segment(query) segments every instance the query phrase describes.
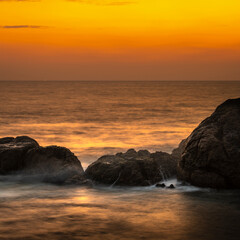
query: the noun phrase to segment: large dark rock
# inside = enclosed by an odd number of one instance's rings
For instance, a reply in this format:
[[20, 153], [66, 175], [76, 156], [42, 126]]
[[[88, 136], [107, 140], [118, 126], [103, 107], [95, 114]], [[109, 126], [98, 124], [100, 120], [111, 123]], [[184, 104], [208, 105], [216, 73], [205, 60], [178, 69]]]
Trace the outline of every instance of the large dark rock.
[[0, 174], [9, 174], [13, 172], [18, 171], [23, 169], [23, 161], [25, 157], [28, 150], [34, 148], [39, 147], [38, 143], [33, 139], [26, 136], [20, 136], [22, 137], [17, 137], [15, 138], [11, 137], [1, 138], [0, 141]]
[[38, 181], [42, 181], [54, 183], [65, 184], [63, 183], [70, 184], [72, 183], [77, 184], [87, 184], [91, 183], [86, 178], [82, 167], [80, 162], [77, 158], [69, 149], [62, 147], [53, 146], [45, 147], [40, 147], [38, 143], [34, 139], [24, 136], [20, 137], [15, 137], [17, 138], [9, 137], [0, 139], [0, 174], [5, 175], [16, 174], [20, 174], [24, 177], [26, 176]]
[[68, 149], [63, 147], [53, 146], [49, 146], [47, 147], [40, 147], [29, 150], [24, 160], [24, 173], [28, 175], [37, 175], [42, 177], [44, 181], [55, 183], [87, 183], [82, 166], [80, 162], [76, 156]]
[[231, 99], [218, 106], [214, 113], [199, 125], [186, 140], [182, 157], [178, 164], [178, 177], [191, 183], [191, 184], [203, 187], [224, 188], [240, 188], [240, 98], [236, 99]]
[[180, 160], [182, 156], [182, 154], [185, 148], [186, 143], [186, 139], [185, 139], [181, 141], [177, 148], [173, 149], [172, 153], [171, 155], [178, 160]]
[[100, 158], [89, 166], [86, 171], [86, 175], [91, 179], [95, 181], [100, 183], [112, 185], [133, 186], [146, 186], [154, 184], [160, 181], [173, 176], [176, 175], [176, 168], [177, 162], [175, 158], [168, 154], [162, 152], [150, 153], [146, 150], [141, 150], [137, 152], [135, 150], [131, 149], [124, 153], [119, 153], [115, 155], [107, 155]]

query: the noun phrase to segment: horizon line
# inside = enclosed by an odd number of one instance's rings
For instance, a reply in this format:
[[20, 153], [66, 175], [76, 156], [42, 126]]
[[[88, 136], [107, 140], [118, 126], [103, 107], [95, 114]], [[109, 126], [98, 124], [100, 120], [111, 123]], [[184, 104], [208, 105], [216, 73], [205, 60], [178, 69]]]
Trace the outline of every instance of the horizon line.
[[239, 80], [0, 80], [0, 82], [240, 82], [240, 78]]

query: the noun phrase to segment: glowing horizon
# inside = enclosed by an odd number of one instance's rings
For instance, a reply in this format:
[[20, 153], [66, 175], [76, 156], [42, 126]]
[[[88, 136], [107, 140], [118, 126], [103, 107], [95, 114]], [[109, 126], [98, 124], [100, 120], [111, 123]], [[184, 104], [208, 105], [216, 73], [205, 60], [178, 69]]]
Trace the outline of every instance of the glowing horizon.
[[92, 0], [78, 1], [70, 0], [14, 1], [0, 0], [0, 80], [240, 80], [240, 17], [239, 13], [240, 2], [236, 0], [225, 1], [221, 0], [192, 2], [188, 0], [176, 0], [168, 1], [146, 0], [126, 1]]

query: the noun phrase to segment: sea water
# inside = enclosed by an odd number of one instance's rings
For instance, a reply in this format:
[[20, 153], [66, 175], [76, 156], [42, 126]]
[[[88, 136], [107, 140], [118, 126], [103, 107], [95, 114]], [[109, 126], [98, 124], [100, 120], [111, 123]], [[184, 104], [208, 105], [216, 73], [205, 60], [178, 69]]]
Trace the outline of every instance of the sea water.
[[[84, 168], [104, 154], [112, 154], [132, 148], [171, 152], [182, 139], [186, 138], [199, 123], [213, 112], [216, 107], [228, 98], [235, 98], [240, 96], [240, 82], [69, 82], [0, 82], [0, 137], [11, 136], [27, 135], [37, 140], [41, 146], [54, 145], [65, 146], [75, 153], [82, 163]], [[163, 239], [196, 240], [221, 239], [225, 240], [240, 239], [240, 192], [236, 190], [214, 190], [197, 188], [192, 186], [184, 186], [175, 179], [167, 180], [166, 185], [173, 183], [176, 185], [176, 189], [160, 189], [153, 186], [140, 188], [130, 188], [103, 186], [97, 186], [90, 188], [75, 186], [58, 186], [32, 183], [19, 176], [0, 176], [0, 239], [130, 239]]]

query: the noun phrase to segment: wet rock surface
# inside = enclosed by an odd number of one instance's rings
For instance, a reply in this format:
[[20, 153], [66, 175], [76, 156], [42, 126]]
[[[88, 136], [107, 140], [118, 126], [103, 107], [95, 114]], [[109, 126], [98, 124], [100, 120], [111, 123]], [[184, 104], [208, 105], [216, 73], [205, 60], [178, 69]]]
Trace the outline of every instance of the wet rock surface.
[[178, 177], [182, 180], [187, 181], [194, 185], [202, 187], [223, 188], [240, 188], [240, 98], [236, 99], [232, 99], [228, 100], [219, 106], [217, 108], [213, 114], [202, 122], [191, 134], [186, 140], [182, 156], [178, 164]]
[[172, 183], [171, 185], [166, 188], [170, 189], [175, 189], [175, 187]]
[[21, 170], [25, 167], [23, 162], [27, 152], [31, 149], [38, 147], [39, 147], [39, 144], [33, 139], [29, 137], [25, 136], [20, 136], [22, 137], [17, 137], [15, 138], [11, 137], [1, 138], [0, 141], [0, 174], [10, 174], [13, 172]]
[[161, 188], [165, 188], [167, 186], [163, 183], [159, 183], [155, 185], [157, 186], [155, 187]]
[[180, 143], [177, 148], [173, 149], [171, 155], [178, 160], [180, 160], [182, 156], [183, 151], [184, 151], [186, 144], [186, 139], [183, 139]]
[[80, 162], [77, 158], [69, 149], [62, 147], [53, 146], [45, 147], [40, 147], [38, 143], [33, 139], [26, 136], [16, 137], [17, 138], [9, 137], [0, 139], [0, 174], [4, 175], [19, 174], [25, 176], [32, 176], [34, 180], [42, 181], [60, 184], [72, 184], [70, 183], [79, 184], [89, 184], [89, 181], [86, 180], [83, 169]]
[[46, 147], [40, 147], [29, 150], [24, 161], [24, 171], [26, 174], [41, 175], [44, 181], [55, 183], [75, 183], [83, 181], [83, 183], [86, 179], [84, 175], [84, 171], [80, 162], [76, 156], [68, 149], [63, 147], [53, 146]]
[[126, 153], [118, 153], [115, 155], [107, 155], [100, 158], [89, 166], [86, 171], [86, 175], [91, 179], [102, 184], [126, 186], [146, 186], [151, 185], [168, 178], [175, 176], [176, 172], [177, 160], [168, 153], [161, 152], [151, 153], [146, 150], [141, 150], [137, 152], [133, 149], [129, 149]]

